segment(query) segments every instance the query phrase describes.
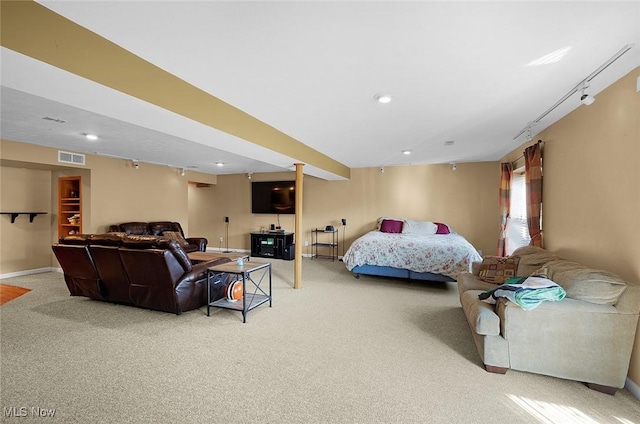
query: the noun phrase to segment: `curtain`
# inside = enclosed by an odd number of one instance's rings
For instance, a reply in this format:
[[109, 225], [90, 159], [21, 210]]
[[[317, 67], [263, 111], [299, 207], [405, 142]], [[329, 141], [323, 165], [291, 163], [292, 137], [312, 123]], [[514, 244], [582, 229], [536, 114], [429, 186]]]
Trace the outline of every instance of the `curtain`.
[[527, 205], [527, 222], [531, 239], [530, 245], [542, 247], [543, 239], [541, 224], [542, 196], [542, 182], [543, 178], [542, 171], [542, 141], [538, 142], [524, 150]]
[[510, 189], [513, 170], [512, 163], [508, 162], [509, 163], [501, 163], [501, 174], [499, 190], [500, 225], [501, 225], [498, 245], [497, 250], [497, 256], [507, 256], [506, 249], [507, 224], [510, 212]]

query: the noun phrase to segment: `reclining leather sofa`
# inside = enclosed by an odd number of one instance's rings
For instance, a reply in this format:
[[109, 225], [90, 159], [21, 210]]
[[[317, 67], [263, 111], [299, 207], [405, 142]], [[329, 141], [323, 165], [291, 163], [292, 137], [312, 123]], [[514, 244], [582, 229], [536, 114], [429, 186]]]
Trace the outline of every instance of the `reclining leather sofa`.
[[589, 388], [610, 394], [625, 385], [640, 312], [640, 285], [627, 282], [612, 274], [569, 261], [539, 247], [527, 246], [514, 251], [512, 258], [518, 258], [516, 276], [529, 276], [544, 268], [549, 279], [558, 284], [566, 291], [566, 297], [560, 301], [544, 302], [532, 310], [524, 310], [517, 304], [504, 298], [498, 298], [495, 304], [486, 303], [478, 298], [479, 293], [498, 287], [479, 278], [480, 263], [473, 263], [473, 273], [460, 273], [457, 281], [461, 304], [479, 354], [487, 372], [503, 373], [511, 369], [547, 375], [586, 383]]
[[[84, 296], [92, 299], [135, 306], [178, 314], [207, 305], [207, 268], [222, 263], [229, 262], [230, 258], [220, 258], [210, 261], [192, 264], [180, 243], [159, 237], [146, 235], [136, 236], [117, 234], [107, 234], [89, 235], [81, 234], [62, 238], [60, 242], [53, 245], [52, 249], [62, 268], [66, 284], [72, 296]], [[217, 289], [212, 295], [212, 301], [225, 296], [222, 289]], [[224, 287], [224, 284], [215, 284], [212, 288]], [[228, 276], [223, 275], [221, 280], [227, 280]]]
[[208, 241], [205, 237], [192, 237], [186, 238], [183, 230], [179, 222], [163, 221], [155, 222], [130, 222], [109, 226], [109, 233], [120, 232], [130, 235], [142, 235], [163, 236], [163, 232], [170, 232], [179, 233], [186, 242], [183, 248], [187, 253], [198, 251], [206, 252]]

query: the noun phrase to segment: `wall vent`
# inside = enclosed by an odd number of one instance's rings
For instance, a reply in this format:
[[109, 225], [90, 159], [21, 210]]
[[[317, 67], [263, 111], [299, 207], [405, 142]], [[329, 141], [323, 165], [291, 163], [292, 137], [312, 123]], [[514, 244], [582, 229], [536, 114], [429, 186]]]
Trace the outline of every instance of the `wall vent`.
[[58, 151], [58, 162], [79, 165], [85, 165], [85, 155], [83, 154], [72, 153], [70, 152]]

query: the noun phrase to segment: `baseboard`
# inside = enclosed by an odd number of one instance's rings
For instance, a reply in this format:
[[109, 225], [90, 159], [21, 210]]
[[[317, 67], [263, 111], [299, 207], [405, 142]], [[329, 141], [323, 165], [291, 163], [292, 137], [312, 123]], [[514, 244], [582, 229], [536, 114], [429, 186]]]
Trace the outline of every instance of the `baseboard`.
[[45, 267], [47, 268], [43, 268], [28, 270], [20, 271], [9, 273], [4, 274], [0, 274], [0, 279], [3, 279], [17, 277], [34, 274], [49, 272], [56, 272], [54, 271], [62, 272], [61, 268]]
[[[226, 250], [226, 248], [221, 248], [207, 247], [206, 251], [210, 252], [219, 253], [224, 253]], [[250, 250], [244, 249], [235, 249], [231, 248], [229, 249], [231, 252], [238, 253], [250, 253]], [[310, 254], [307, 254], [303, 253], [302, 256], [305, 257], [310, 258], [314, 255]]]
[[637, 384], [632, 380], [628, 377], [626, 379], [625, 387], [636, 399], [640, 400], [640, 385]]
[[[206, 251], [208, 252], [219, 253], [223, 253], [227, 251], [227, 249], [225, 248], [217, 248], [207, 247]], [[230, 248], [228, 249], [230, 252], [237, 253], [248, 253], [251, 251], [244, 249], [236, 249]]]

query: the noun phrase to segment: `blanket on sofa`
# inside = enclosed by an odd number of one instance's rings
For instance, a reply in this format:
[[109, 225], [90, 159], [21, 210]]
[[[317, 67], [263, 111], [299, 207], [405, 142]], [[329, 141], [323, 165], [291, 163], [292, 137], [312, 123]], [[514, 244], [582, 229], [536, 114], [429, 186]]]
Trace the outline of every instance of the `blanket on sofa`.
[[554, 282], [546, 278], [539, 276], [530, 276], [526, 277], [511, 278], [504, 284], [496, 288], [484, 292], [478, 295], [481, 300], [494, 305], [499, 297], [503, 297], [517, 304], [524, 310], [532, 310], [545, 301], [561, 301], [566, 295], [565, 290], [560, 286]]

